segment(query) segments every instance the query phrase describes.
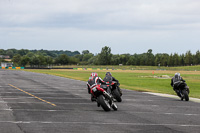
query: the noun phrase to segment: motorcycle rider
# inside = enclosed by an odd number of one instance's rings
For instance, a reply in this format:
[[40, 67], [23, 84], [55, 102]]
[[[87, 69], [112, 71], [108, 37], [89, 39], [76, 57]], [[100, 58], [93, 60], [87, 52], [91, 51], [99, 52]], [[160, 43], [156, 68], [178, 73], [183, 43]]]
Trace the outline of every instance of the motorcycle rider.
[[171, 85], [173, 88], [173, 89], [177, 94], [177, 95], [181, 97], [179, 92], [178, 91], [178, 86], [180, 82], [181, 81], [185, 82], [185, 80], [183, 80], [183, 79], [180, 75], [180, 73], [175, 73], [174, 77], [171, 79]]
[[97, 89], [98, 90], [104, 92], [105, 90], [99, 86], [102, 84], [109, 84], [107, 81], [107, 83], [104, 81], [99, 77], [98, 78], [98, 74], [94, 72], [92, 72], [90, 78], [89, 76], [89, 81], [88, 79], [87, 85], [88, 93], [91, 94], [91, 101], [96, 101], [96, 96], [93, 94], [92, 89], [92, 88], [96, 87]]
[[[119, 83], [119, 81], [115, 78], [112, 76], [111, 72], [106, 72], [106, 74], [103, 80], [104, 81], [111, 83], [113, 82], [111, 81], [116, 81], [118, 85]], [[122, 96], [122, 92], [120, 88], [118, 87], [120, 95]]]

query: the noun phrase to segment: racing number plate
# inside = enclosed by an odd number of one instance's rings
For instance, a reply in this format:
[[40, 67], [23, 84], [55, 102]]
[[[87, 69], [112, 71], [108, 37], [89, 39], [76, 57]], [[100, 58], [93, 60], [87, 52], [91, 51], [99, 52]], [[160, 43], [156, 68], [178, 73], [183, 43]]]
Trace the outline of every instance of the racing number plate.
[[92, 90], [94, 92], [98, 91], [97, 90], [95, 86]]

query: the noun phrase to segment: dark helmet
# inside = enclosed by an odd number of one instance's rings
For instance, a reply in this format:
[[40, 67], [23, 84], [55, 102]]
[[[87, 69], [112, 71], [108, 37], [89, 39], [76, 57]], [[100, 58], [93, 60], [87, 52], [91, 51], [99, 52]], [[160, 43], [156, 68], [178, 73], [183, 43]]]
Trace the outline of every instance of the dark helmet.
[[106, 75], [112, 76], [111, 72], [106, 72]]
[[99, 75], [97, 73], [93, 72], [91, 74], [92, 77], [97, 77]]

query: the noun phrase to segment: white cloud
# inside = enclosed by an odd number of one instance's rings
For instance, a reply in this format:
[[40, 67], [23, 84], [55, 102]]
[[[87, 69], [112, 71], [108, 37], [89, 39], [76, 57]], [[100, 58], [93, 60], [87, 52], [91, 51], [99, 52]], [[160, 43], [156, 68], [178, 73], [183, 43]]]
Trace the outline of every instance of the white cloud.
[[[166, 46], [172, 46], [175, 44], [182, 44], [186, 47], [183, 49], [189, 49], [189, 42], [193, 43], [195, 49], [200, 42], [198, 36], [200, 28], [200, 0], [116, 0], [38, 0], [0, 0], [0, 28], [1, 42], [7, 45], [0, 46], [0, 47], [9, 48], [13, 47], [20, 48], [25, 48], [38, 49], [42, 48], [51, 49], [66, 49], [73, 50], [95, 49], [96, 53], [100, 51], [101, 47], [108, 45], [112, 47], [113, 53], [129, 53], [140, 52], [134, 49], [141, 49], [141, 52], [144, 52], [151, 48], [163, 50], [174, 51], [178, 50], [178, 48], [170, 49]], [[116, 47], [117, 44], [119, 48]]]
[[12, 25], [23, 24], [26, 26], [45, 26], [40, 23], [51, 23], [51, 25], [57, 25], [62, 24], [62, 26], [67, 26], [64, 24], [68, 21], [72, 23], [66, 25], [73, 27], [73, 22], [79, 20], [78, 24], [79, 22], [85, 29], [88, 23], [93, 23], [96, 27], [100, 26], [101, 27], [106, 26], [106, 28], [110, 28], [108, 26], [114, 27], [117, 29], [121, 27], [129, 28], [138, 27], [145, 27], [152, 28], [156, 25], [161, 25], [182, 24], [187, 23], [185, 24], [196, 23], [200, 21], [199, 13], [200, 15], [200, 2], [196, 0], [172, 0], [168, 1], [148, 0], [125, 0], [127, 1], [119, 0], [56, 0], [58, 1], [50, 0], [41, 0], [43, 1], [35, 0], [20, 0], [16, 1], [12, 0], [7, 0], [0, 3], [1, 13], [0, 17], [4, 24], [8, 23], [8, 24]]

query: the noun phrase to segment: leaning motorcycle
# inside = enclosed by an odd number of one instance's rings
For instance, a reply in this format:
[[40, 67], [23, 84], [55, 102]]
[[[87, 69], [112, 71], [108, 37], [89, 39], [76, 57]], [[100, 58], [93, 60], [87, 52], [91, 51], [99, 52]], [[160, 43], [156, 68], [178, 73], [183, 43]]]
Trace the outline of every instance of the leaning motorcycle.
[[122, 101], [121, 94], [119, 86], [120, 84], [118, 82], [114, 81], [113, 80], [110, 86], [111, 92], [111, 93], [114, 98], [114, 100], [115, 98], [117, 102], [121, 102]]
[[178, 89], [176, 91], [177, 95], [181, 98], [181, 100], [185, 99], [185, 101], [189, 101], [189, 88], [185, 82], [181, 81], [177, 83], [177, 87]]
[[101, 107], [105, 110], [103, 111], [110, 111], [112, 109], [116, 111], [118, 108], [116, 104], [114, 103], [113, 98], [107, 91], [109, 91], [109, 87], [106, 85], [101, 85], [101, 89], [102, 88], [106, 91], [102, 91], [97, 88], [98, 87], [93, 87], [92, 90], [93, 94], [96, 96], [97, 100], [96, 99], [97, 103], [98, 107], [102, 106]]

